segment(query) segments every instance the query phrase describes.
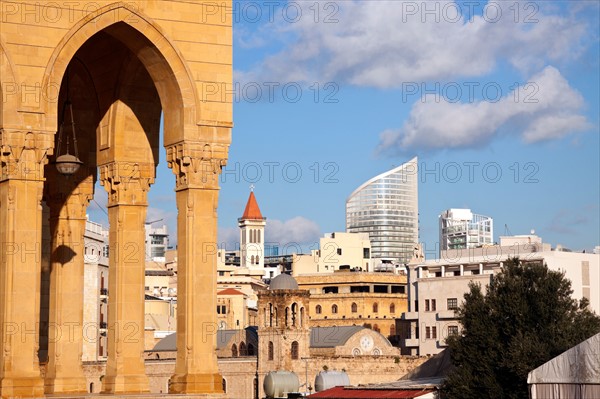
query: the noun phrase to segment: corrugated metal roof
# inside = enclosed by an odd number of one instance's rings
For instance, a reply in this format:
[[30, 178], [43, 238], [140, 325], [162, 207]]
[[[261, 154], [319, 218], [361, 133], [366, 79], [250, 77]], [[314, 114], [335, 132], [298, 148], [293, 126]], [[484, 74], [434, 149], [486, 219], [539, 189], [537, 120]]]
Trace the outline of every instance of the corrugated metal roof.
[[362, 388], [340, 387], [335, 387], [333, 388], [310, 395], [309, 398], [346, 399], [408, 399], [417, 398], [432, 392], [433, 390], [424, 389], [414, 390], [406, 390], [394, 389], [390, 390]]
[[351, 337], [358, 332], [366, 328], [362, 326], [335, 326], [331, 327], [315, 327], [311, 328], [310, 343], [310, 347], [317, 348], [323, 348], [341, 346], [345, 344], [348, 340]]

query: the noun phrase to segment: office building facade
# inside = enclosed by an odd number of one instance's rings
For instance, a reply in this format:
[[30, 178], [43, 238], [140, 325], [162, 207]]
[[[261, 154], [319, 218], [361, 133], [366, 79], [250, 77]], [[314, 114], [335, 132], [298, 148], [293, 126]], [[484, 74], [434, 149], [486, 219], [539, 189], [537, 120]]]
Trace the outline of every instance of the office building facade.
[[356, 189], [348, 198], [346, 202], [346, 231], [352, 233], [368, 233], [371, 244], [371, 258], [389, 262], [406, 263], [411, 259], [414, 247], [418, 242], [418, 162], [416, 157], [409, 161], [391, 170], [377, 176], [369, 180]]

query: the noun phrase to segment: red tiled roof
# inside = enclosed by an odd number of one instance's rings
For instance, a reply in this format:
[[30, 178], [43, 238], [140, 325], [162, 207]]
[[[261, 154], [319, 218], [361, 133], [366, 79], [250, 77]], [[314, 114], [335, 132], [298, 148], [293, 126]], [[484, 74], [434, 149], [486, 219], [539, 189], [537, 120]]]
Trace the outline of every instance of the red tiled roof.
[[250, 196], [249, 196], [245, 210], [241, 219], [256, 220], [262, 220], [263, 218], [256, 200], [254, 193], [250, 191]]
[[245, 295], [241, 292], [233, 288], [227, 288], [217, 293], [217, 295]]
[[427, 389], [412, 390], [394, 389], [371, 389], [365, 388], [361, 389], [347, 388], [340, 386], [322, 391], [309, 396], [310, 399], [316, 398], [337, 399], [413, 399], [434, 391]]

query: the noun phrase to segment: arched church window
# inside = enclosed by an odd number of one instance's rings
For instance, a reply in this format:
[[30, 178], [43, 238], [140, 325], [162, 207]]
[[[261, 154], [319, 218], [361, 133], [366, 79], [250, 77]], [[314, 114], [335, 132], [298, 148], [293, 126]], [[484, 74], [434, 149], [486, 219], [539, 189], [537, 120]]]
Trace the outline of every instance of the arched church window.
[[273, 359], [274, 361], [274, 346], [272, 341], [269, 341], [268, 346], [268, 360], [272, 361]]

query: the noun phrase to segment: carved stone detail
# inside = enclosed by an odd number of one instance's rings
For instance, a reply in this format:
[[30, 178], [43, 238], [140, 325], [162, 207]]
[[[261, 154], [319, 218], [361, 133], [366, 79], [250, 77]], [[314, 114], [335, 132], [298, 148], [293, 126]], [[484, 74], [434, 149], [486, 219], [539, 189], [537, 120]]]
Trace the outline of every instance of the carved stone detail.
[[89, 169], [81, 167], [75, 176], [67, 177], [61, 175], [57, 172], [53, 172], [47, 173], [48, 184], [45, 185], [45, 189], [44, 196], [46, 203], [50, 206], [51, 218], [76, 219], [86, 219], [86, 214], [87, 208], [94, 195], [94, 175], [85, 175]]
[[100, 182], [104, 187], [108, 193], [108, 206], [125, 205], [147, 205], [147, 194], [155, 179], [155, 165], [152, 163], [130, 162], [113, 162], [108, 164], [100, 166]]
[[44, 181], [44, 167], [48, 161], [48, 157], [53, 154], [54, 146], [54, 132], [34, 131], [0, 129], [0, 181], [11, 179], [38, 181]]
[[167, 154], [166, 158], [169, 168], [171, 168], [176, 177], [176, 190], [181, 190], [190, 188], [219, 189], [219, 176], [222, 169], [227, 163], [228, 149], [227, 145], [215, 143], [189, 142], [184, 142], [170, 146], [166, 148]]

